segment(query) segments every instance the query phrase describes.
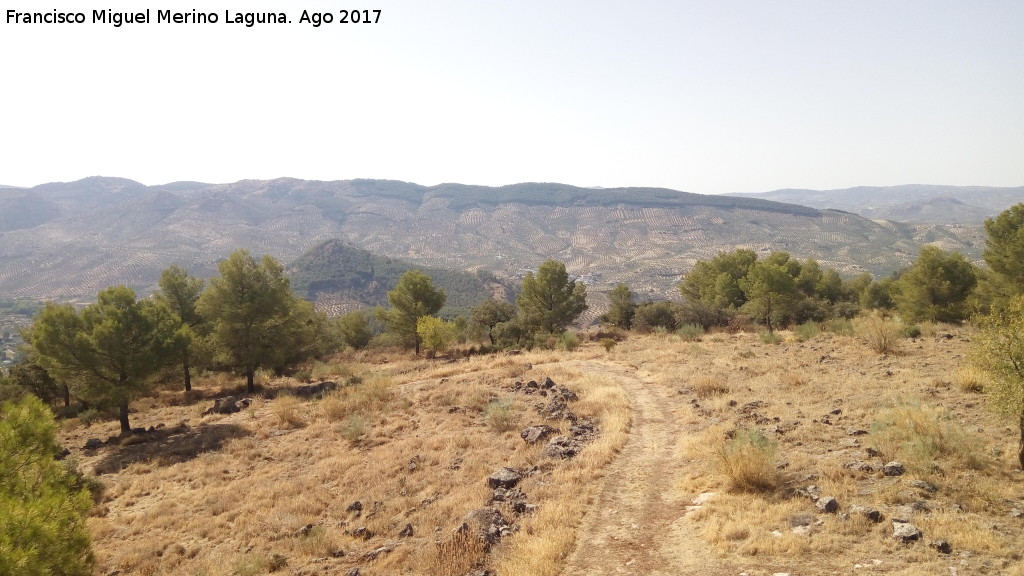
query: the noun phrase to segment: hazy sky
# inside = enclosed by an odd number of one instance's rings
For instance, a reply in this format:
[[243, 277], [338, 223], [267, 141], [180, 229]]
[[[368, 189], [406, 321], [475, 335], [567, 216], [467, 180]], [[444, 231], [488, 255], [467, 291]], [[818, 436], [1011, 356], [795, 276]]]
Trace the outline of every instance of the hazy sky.
[[[307, 179], [387, 178], [430, 185], [445, 182], [498, 185], [527, 181], [550, 181], [586, 186], [657, 186], [702, 193], [745, 192], [794, 187], [818, 189], [915, 183], [1004, 186], [1024, 186], [1024, 2], [863, 0], [655, 2], [549, 1], [241, 1], [3, 0], [0, 24], [0, 184], [28, 186], [95, 175], [121, 176], [152, 185], [181, 180], [220, 182], [288, 176]], [[17, 25], [7, 22], [7, 10], [51, 12], [53, 8], [85, 12], [86, 25]], [[379, 24], [299, 24], [303, 9], [332, 12], [337, 22], [343, 8], [382, 9]], [[119, 27], [91, 22], [93, 10], [139, 10], [149, 5], [154, 22]], [[206, 25], [156, 24], [156, 10], [190, 11], [194, 8], [217, 13], [220, 23]], [[225, 12], [284, 11], [292, 24], [246, 26], [225, 23]]]

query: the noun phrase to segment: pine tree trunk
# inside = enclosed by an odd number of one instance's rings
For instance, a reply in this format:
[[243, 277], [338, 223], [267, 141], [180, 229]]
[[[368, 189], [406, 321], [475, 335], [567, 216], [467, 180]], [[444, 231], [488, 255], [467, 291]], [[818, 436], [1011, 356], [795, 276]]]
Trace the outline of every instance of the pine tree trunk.
[[63, 393], [64, 407], [69, 409], [70, 405], [70, 391], [68, 385], [64, 383], [63, 387]]
[[255, 393], [254, 376], [254, 370], [250, 369], [246, 371], [247, 387], [247, 391], [250, 393]]
[[119, 415], [121, 434], [129, 434], [131, 430], [129, 423], [129, 403], [126, 398], [119, 403]]
[[184, 380], [185, 391], [191, 391], [191, 385], [190, 368], [188, 358], [186, 357], [183, 362], [183, 366]]

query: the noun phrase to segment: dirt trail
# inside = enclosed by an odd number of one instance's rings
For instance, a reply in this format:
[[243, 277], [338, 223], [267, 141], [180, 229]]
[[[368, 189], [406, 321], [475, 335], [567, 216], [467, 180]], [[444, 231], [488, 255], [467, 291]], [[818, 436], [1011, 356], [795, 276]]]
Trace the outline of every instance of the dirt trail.
[[674, 401], [666, 390], [660, 390], [647, 379], [646, 375], [628, 366], [590, 361], [573, 364], [584, 373], [608, 377], [619, 383], [630, 397], [632, 416], [630, 434], [625, 447], [610, 466], [597, 500], [587, 513], [581, 525], [576, 547], [570, 556], [562, 573], [566, 575], [604, 575], [617, 574], [656, 575], [735, 575], [741, 571], [721, 565], [705, 547], [684, 516], [695, 495], [682, 493], [678, 486], [684, 464], [679, 455], [678, 443], [684, 429], [673, 413]]

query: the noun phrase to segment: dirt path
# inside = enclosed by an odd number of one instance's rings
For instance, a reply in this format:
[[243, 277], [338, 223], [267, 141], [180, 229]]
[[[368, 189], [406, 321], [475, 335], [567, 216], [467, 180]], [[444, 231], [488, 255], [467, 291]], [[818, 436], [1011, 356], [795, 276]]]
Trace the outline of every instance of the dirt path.
[[623, 450], [610, 466], [598, 498], [583, 520], [575, 549], [568, 559], [562, 574], [567, 576], [624, 574], [649, 575], [736, 575], [741, 571], [722, 566], [705, 547], [684, 516], [695, 495], [682, 493], [678, 487], [684, 463], [679, 455], [678, 442], [684, 430], [674, 412], [675, 399], [669, 398], [669, 392], [653, 385], [644, 373], [627, 366], [591, 361], [574, 363], [584, 373], [609, 377], [621, 384], [631, 400], [632, 418], [629, 438]]

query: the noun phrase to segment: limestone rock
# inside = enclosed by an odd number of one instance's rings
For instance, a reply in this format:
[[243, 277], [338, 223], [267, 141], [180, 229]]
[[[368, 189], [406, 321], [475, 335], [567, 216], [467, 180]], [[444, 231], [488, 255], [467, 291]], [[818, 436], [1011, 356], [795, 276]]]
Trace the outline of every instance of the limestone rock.
[[901, 463], [897, 461], [893, 461], [884, 465], [882, 470], [884, 476], [888, 476], [890, 477], [903, 475], [905, 472], [905, 466]]
[[899, 522], [893, 521], [893, 538], [903, 543], [910, 543], [921, 539], [922, 535], [921, 531], [915, 526], [908, 522]]
[[528, 444], [533, 444], [548, 437], [555, 432], [555, 429], [545, 425], [535, 425], [523, 429], [520, 433], [521, 438]]
[[489, 487], [493, 489], [500, 488], [505, 488], [507, 489], [515, 487], [522, 479], [522, 475], [517, 471], [508, 467], [503, 467], [488, 477], [487, 482]]

